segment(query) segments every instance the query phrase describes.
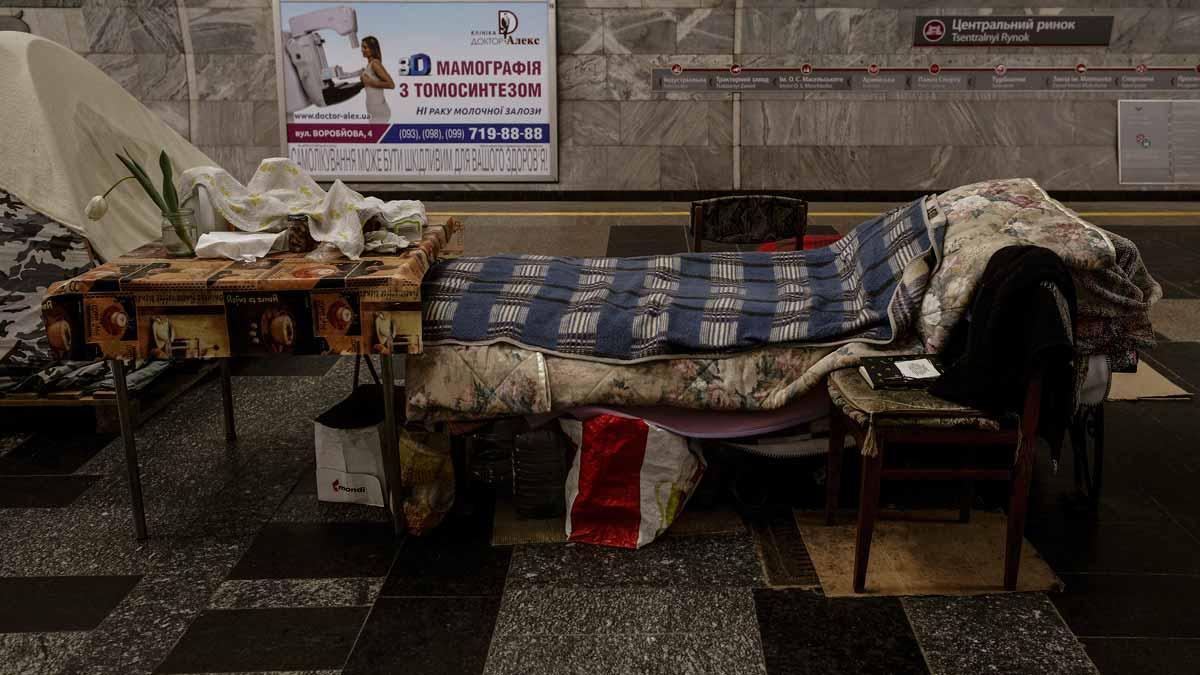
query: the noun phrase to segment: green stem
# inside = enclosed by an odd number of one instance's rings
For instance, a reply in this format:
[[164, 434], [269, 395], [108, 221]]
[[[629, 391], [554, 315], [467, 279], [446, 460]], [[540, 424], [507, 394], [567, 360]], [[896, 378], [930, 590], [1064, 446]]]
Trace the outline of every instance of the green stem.
[[120, 179], [115, 183], [104, 193], [103, 192], [102, 198], [106, 198], [112, 191], [122, 183], [127, 180], [136, 178], [132, 175], [129, 175], [121, 179]]
[[191, 255], [195, 255], [194, 241], [192, 242], [186, 228], [177, 214], [170, 214], [164, 213], [163, 216], [167, 218], [171, 223], [178, 237], [187, 247]]

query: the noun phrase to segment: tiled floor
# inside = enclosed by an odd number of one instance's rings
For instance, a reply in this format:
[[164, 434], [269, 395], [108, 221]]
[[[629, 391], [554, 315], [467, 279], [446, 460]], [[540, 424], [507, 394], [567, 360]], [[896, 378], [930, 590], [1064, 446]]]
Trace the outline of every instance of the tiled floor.
[[[228, 447], [223, 440], [217, 383], [209, 381], [181, 397], [138, 431], [152, 539], [134, 542], [118, 439], [62, 432], [0, 435], [0, 673], [29, 673], [771, 673], [1141, 673], [1195, 673], [1200, 655], [1200, 506], [1195, 438], [1200, 430], [1200, 401], [1109, 403], [1107, 480], [1100, 512], [1092, 516], [1073, 501], [1069, 459], [1056, 476], [1044, 457], [1037, 468], [1028, 537], [1068, 584], [1064, 593], [995, 595], [967, 598], [825, 598], [814, 584], [802, 541], [777, 506], [760, 513], [744, 533], [665, 538], [637, 552], [567, 544], [489, 546], [491, 515], [486, 493], [473, 494], [474, 514], [452, 520], [428, 538], [396, 541], [378, 509], [320, 504], [315, 499], [311, 418], [349, 392], [350, 361], [239, 363], [235, 380], [239, 442]], [[1151, 269], [1164, 283], [1172, 304], [1159, 329], [1168, 340], [1147, 359], [1192, 392], [1200, 389], [1200, 272], [1188, 256], [1200, 256], [1200, 227], [1135, 228], [1120, 230], [1143, 245]], [[679, 250], [681, 226], [667, 218], [638, 225], [597, 224], [592, 233], [556, 235], [571, 253], [628, 255]], [[785, 500], [812, 504], [820, 459], [761, 471], [777, 499], [780, 487], [800, 491]]]

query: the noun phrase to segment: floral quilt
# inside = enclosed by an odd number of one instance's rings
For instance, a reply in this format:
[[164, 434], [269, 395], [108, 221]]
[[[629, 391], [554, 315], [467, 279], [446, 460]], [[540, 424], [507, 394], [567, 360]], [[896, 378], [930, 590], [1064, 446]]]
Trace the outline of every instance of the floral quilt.
[[1133, 245], [1084, 221], [1049, 196], [1029, 178], [983, 182], [958, 188], [935, 197], [947, 220], [943, 257], [916, 312], [914, 333], [886, 350], [855, 342], [836, 349], [772, 346], [727, 356], [629, 364], [606, 364], [544, 354], [510, 345], [428, 346], [422, 356], [410, 359], [407, 376], [410, 419], [473, 419], [552, 412], [585, 405], [660, 405], [709, 410], [768, 410], [778, 408], [810, 390], [836, 369], [855, 367], [863, 356], [942, 351], [955, 324], [964, 317], [987, 263], [994, 251], [1009, 245], [1041, 245], [1057, 252], [1071, 271], [1079, 289], [1080, 351], [1085, 354], [1113, 354], [1154, 344], [1147, 311], [1161, 296], [1161, 288], [1147, 273]]

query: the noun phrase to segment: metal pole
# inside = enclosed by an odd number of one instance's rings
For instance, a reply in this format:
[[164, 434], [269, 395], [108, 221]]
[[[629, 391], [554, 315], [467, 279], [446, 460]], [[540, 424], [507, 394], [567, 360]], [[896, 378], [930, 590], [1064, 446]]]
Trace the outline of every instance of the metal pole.
[[119, 359], [110, 359], [109, 364], [113, 375], [116, 394], [120, 429], [124, 447], [128, 479], [131, 496], [131, 506], [134, 520], [135, 536], [140, 541], [148, 538], [138, 460], [136, 451], [133, 420], [126, 380], [124, 362]]
[[[399, 464], [394, 391], [393, 356], [389, 354], [380, 354], [380, 368], [382, 376], [381, 389], [384, 411], [383, 431], [381, 437], [386, 498], [392, 518], [395, 532], [399, 536], [405, 532], [405, 525], [401, 501], [401, 473]], [[370, 365], [370, 356], [366, 360]]]
[[233, 397], [231, 375], [231, 364], [229, 358], [220, 358], [220, 373], [225, 433], [226, 441], [230, 443], [237, 442], [233, 406]]

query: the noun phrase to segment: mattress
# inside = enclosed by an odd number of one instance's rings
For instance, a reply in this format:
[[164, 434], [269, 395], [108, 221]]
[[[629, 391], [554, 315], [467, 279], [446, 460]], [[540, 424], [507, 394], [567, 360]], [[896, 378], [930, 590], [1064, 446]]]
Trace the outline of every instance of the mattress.
[[668, 406], [683, 409], [752, 412], [778, 409], [802, 397], [834, 370], [856, 365], [862, 356], [911, 353], [920, 347], [912, 341], [887, 350], [860, 343], [834, 348], [765, 347], [724, 357], [686, 358], [630, 364], [600, 363], [550, 355], [507, 344], [428, 346], [421, 356], [408, 359], [406, 375], [407, 409], [409, 420], [474, 420], [508, 416], [540, 415], [561, 412], [584, 406]]

